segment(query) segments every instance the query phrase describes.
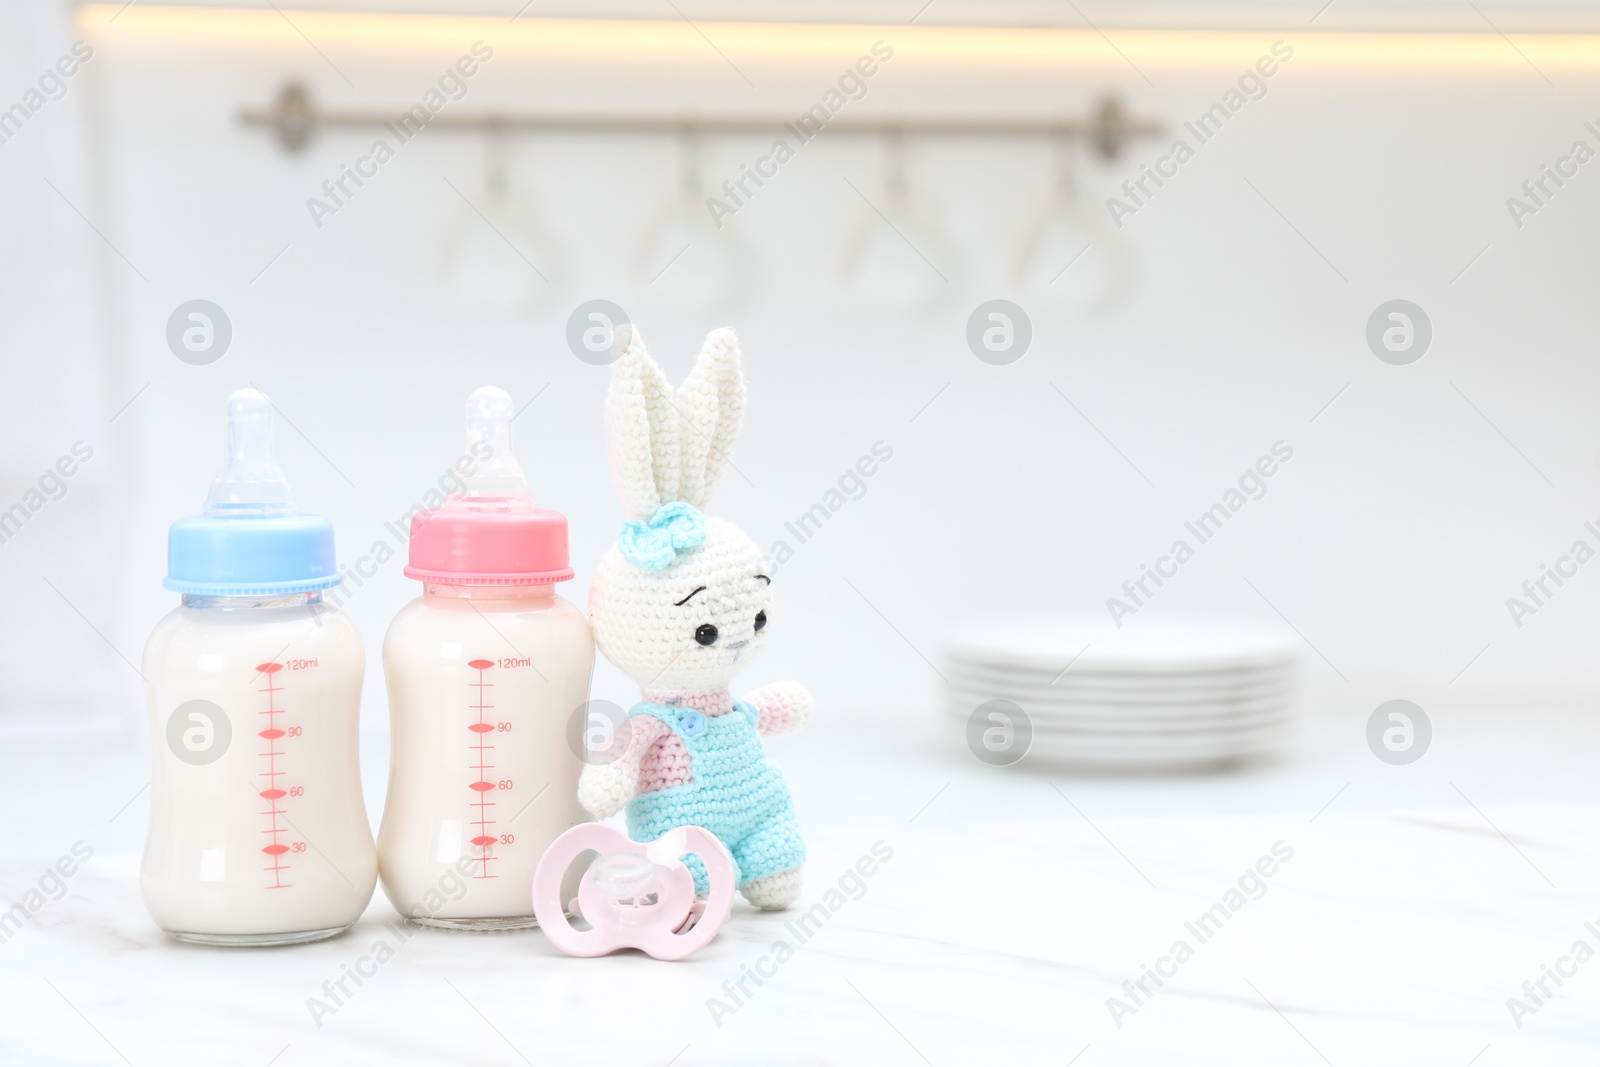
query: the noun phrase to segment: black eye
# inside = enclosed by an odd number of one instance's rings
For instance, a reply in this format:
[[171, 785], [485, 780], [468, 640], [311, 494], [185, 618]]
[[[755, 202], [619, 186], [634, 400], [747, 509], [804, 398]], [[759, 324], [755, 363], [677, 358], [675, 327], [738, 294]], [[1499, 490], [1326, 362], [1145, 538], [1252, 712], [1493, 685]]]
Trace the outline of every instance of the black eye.
[[765, 611], [759, 611], [755, 617], [754, 622], [754, 629], [758, 631], [762, 630], [767, 623], [767, 617]]
[[719, 635], [718, 629], [713, 624], [702, 624], [696, 630], [694, 636], [696, 641], [701, 645], [708, 646], [716, 642]]

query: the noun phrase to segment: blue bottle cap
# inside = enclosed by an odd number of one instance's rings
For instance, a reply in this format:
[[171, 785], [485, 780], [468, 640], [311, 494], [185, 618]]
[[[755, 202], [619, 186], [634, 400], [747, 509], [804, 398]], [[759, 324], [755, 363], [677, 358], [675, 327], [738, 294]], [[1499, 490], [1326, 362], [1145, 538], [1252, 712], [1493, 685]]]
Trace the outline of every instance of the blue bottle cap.
[[332, 587], [343, 580], [336, 567], [332, 522], [321, 516], [300, 514], [283, 475], [270, 453], [271, 405], [265, 396], [253, 388], [236, 391], [228, 400], [229, 459], [212, 484], [202, 515], [178, 520], [169, 529], [167, 590], [195, 595], [287, 595]]

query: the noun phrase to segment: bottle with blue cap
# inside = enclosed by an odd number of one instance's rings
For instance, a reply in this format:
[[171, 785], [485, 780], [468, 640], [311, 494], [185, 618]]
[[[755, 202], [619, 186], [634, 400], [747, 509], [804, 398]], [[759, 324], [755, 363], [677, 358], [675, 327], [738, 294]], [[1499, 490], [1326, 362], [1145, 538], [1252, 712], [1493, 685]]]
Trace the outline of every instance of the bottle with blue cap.
[[141, 870], [142, 897], [155, 922], [180, 940], [221, 945], [270, 945], [314, 941], [337, 934], [357, 920], [374, 893], [377, 855], [360, 788], [357, 733], [365, 654], [354, 624], [323, 600], [323, 591], [339, 583], [332, 526], [327, 518], [300, 512], [270, 451], [271, 404], [261, 392], [243, 388], [228, 398], [229, 454], [199, 516], [181, 519], [170, 527], [167, 589], [182, 595], [181, 604], [159, 621], [147, 643], [142, 665], [153, 734], [152, 814]]

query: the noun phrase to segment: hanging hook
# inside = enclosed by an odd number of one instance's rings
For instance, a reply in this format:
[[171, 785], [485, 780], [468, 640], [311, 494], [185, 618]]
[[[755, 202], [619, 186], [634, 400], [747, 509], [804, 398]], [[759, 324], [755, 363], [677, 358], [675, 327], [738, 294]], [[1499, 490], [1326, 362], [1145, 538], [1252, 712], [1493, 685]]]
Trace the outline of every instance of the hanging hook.
[[884, 136], [886, 159], [886, 188], [892, 199], [903, 200], [908, 194], [908, 185], [905, 163], [905, 141], [903, 128], [897, 125], [888, 129]]
[[1077, 169], [1079, 164], [1077, 139], [1070, 130], [1064, 128], [1057, 131], [1053, 139], [1053, 152], [1056, 168], [1056, 191], [1061, 201], [1065, 203], [1075, 202], [1078, 192], [1078, 180]]
[[504, 203], [508, 193], [507, 153], [504, 122], [501, 116], [495, 115], [490, 117], [486, 125], [486, 189], [492, 203]]
[[697, 199], [703, 187], [700, 170], [700, 159], [701, 147], [699, 130], [692, 124], [686, 123], [679, 127], [679, 157], [680, 183], [683, 194], [692, 199]]

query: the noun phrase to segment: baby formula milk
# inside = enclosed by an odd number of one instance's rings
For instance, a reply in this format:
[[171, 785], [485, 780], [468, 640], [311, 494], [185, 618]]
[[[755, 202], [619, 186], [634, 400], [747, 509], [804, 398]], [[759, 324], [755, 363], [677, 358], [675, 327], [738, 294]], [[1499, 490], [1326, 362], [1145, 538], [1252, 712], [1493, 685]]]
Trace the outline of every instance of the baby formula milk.
[[142, 898], [157, 924], [182, 940], [225, 945], [288, 944], [330, 937], [355, 922], [369, 901], [377, 878], [376, 854], [361, 792], [357, 755], [357, 724], [365, 656], [355, 626], [322, 600], [322, 590], [339, 583], [329, 520], [299, 512], [270, 451], [270, 404], [260, 392], [245, 388], [228, 400], [229, 460], [213, 484], [202, 516], [180, 520], [170, 529], [168, 589], [182, 594], [182, 603], [159, 622], [145, 646], [143, 666], [153, 739], [152, 813], [141, 871]]
[[570, 579], [566, 517], [535, 506], [511, 443], [512, 399], [499, 388], [475, 390], [468, 402], [468, 453], [481, 459], [463, 494], [412, 519], [408, 576], [423, 581], [423, 595], [403, 608], [387, 631], [383, 651], [392, 723], [390, 781], [378, 840], [380, 877], [388, 898], [403, 915], [422, 925], [474, 930], [503, 930], [533, 926], [531, 886], [539, 858], [561, 833], [587, 817], [576, 801], [581, 746], [569, 727], [583, 720], [593, 665], [593, 641], [584, 613], [553, 592], [555, 584]]

